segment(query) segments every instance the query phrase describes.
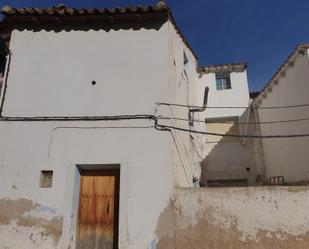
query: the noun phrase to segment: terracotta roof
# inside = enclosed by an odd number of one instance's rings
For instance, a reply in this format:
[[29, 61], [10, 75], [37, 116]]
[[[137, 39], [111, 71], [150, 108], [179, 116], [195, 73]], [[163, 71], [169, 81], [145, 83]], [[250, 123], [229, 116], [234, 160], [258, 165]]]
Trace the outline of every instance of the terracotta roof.
[[198, 71], [201, 73], [206, 73], [204, 74], [211, 73], [215, 73], [229, 71], [236, 72], [240, 72], [244, 71], [247, 67], [247, 63], [242, 62], [240, 63], [220, 64], [216, 65], [209, 65], [205, 67], [200, 67]]
[[309, 49], [309, 44], [301, 44], [297, 46], [296, 47], [288, 57], [285, 61], [279, 68], [265, 86], [262, 90], [261, 90], [259, 95], [255, 97], [255, 102], [259, 100], [261, 101], [261, 96], [265, 95], [267, 90], [270, 88], [273, 83], [278, 82], [278, 78], [279, 78], [281, 74], [285, 74], [285, 71], [289, 65], [294, 65], [294, 61], [297, 55], [302, 54], [304, 54], [305, 50]]
[[134, 7], [130, 6], [113, 8], [97, 8], [85, 9], [83, 8], [79, 9], [67, 7], [63, 4], [56, 6], [48, 8], [36, 8], [32, 7], [24, 8], [13, 8], [7, 5], [2, 7], [2, 14], [6, 17], [14, 16], [13, 17], [32, 15], [38, 15], [38, 17], [44, 15], [64, 17], [64, 16], [99, 15], [105, 15], [137, 13], [141, 14], [145, 13], [165, 11], [169, 9], [166, 5], [160, 2], [160, 3], [156, 5], [142, 6], [138, 6]]
[[72, 25], [114, 25], [117, 23], [122, 23], [143, 22], [155, 20], [170, 20], [173, 24], [176, 30], [181, 37], [183, 41], [188, 47], [196, 58], [197, 57], [192, 48], [181, 31], [176, 23], [171, 11], [169, 7], [161, 0], [155, 5], [150, 5], [144, 6], [140, 5], [134, 7], [130, 6], [113, 8], [95, 8], [87, 9], [81, 8], [79, 9], [67, 7], [63, 4], [59, 4], [58, 6], [49, 8], [36, 8], [32, 7], [26, 8], [13, 8], [9, 6], [4, 6], [2, 9], [2, 14], [4, 15], [3, 24], [10, 28], [18, 26], [26, 27], [49, 25], [55, 25], [59, 28], [63, 28]]

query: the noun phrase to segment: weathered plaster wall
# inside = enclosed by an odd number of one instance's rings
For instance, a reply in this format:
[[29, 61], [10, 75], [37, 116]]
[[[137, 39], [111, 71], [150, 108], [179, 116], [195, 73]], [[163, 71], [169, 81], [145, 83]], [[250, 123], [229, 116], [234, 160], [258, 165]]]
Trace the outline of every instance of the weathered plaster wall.
[[[144, 127], [151, 126], [152, 122], [126, 123], [117, 123], [93, 122], [91, 123], [51, 123], [42, 125], [38, 123], [22, 124], [11, 124], [6, 128], [1, 125], [1, 137], [5, 143], [1, 143], [0, 192], [0, 239], [2, 248], [60, 248], [66, 249], [70, 246], [74, 249], [76, 230], [76, 215], [78, 199], [75, 194], [79, 183], [76, 174], [76, 165], [121, 164], [120, 223], [119, 238], [120, 248], [147, 248], [155, 237], [154, 233], [159, 215], [168, 204], [173, 185], [171, 153], [170, 144], [172, 143], [169, 133], [163, 133], [150, 128], [111, 128], [111, 124], [114, 127], [133, 126]], [[40, 170], [54, 170], [53, 188], [49, 189], [39, 189]]]
[[309, 247], [309, 187], [259, 187], [257, 188], [232, 188], [210, 189], [176, 189], [173, 199], [171, 201], [171, 208], [167, 208], [161, 215], [162, 219], [165, 215], [169, 214], [170, 220], [164, 223], [162, 220], [158, 227], [157, 233], [165, 231], [158, 243], [158, 249], [185, 249], [189, 248], [200, 249], [237, 249], [241, 248], [248, 249], [283, 249], [290, 248], [305, 249]]
[[[176, 31], [173, 25], [169, 22], [169, 61], [169, 98], [171, 103], [175, 103], [187, 105], [200, 105], [203, 103], [196, 97], [200, 95], [203, 96], [205, 92], [198, 92], [197, 71], [197, 63], [196, 59], [190, 50], [185, 45]], [[173, 157], [174, 179], [174, 185], [183, 187], [192, 186], [192, 180], [193, 176], [200, 176], [201, 170], [199, 162], [201, 161], [198, 155], [200, 149], [200, 145], [194, 135], [187, 132], [184, 132], [173, 130], [171, 134], [173, 139], [172, 152]], [[188, 119], [189, 108], [170, 106], [158, 106], [158, 110], [170, 117]], [[182, 128], [189, 129], [188, 121], [173, 120], [173, 119], [168, 122], [174, 126]], [[184, 52], [185, 52], [189, 60], [188, 64], [184, 65]], [[165, 123], [162, 119], [160, 122]]]
[[[43, 204], [35, 203], [28, 199], [0, 199], [0, 248], [50, 248], [55, 248], [55, 244], [57, 246], [62, 234], [63, 218], [61, 214], [58, 214], [56, 210], [42, 205]], [[13, 189], [17, 190], [17, 185], [12, 185]]]
[[[302, 138], [276, 139], [264, 139], [263, 144], [265, 159], [266, 177], [280, 176], [284, 176], [286, 181], [290, 183], [309, 182], [309, 169], [308, 164], [309, 156], [308, 152], [309, 142], [309, 138], [304, 137]], [[262, 98], [262, 102], [259, 107], [276, 106], [280, 106], [304, 104], [309, 103], [309, 87], [308, 83], [309, 75], [308, 51], [305, 55], [298, 54], [296, 59], [293, 65], [288, 66], [285, 75], [281, 75], [277, 84], [268, 89]], [[259, 121], [264, 122], [286, 120], [309, 118], [309, 110], [307, 106], [303, 107], [284, 109], [258, 109]], [[279, 135], [300, 134], [309, 133], [309, 120], [296, 122], [280, 123], [261, 125], [261, 135]]]
[[[76, 219], [79, 180], [76, 165], [121, 164], [119, 235], [119, 249], [149, 248], [155, 237], [155, 231], [159, 215], [168, 204], [173, 185], [171, 144], [173, 143], [170, 133], [154, 130], [152, 121], [118, 121], [102, 122], [98, 121], [34, 122], [0, 122], [0, 248], [11, 249], [22, 248], [75, 249]], [[165, 23], [158, 29], [116, 30], [63, 31], [59, 32], [47, 31], [13, 31], [11, 44], [12, 60], [5, 103], [4, 116], [30, 116], [151, 114], [155, 113], [156, 102], [169, 102], [168, 57], [168, 27]], [[54, 170], [53, 187], [48, 189], [39, 188], [40, 170]], [[98, 82], [94, 87], [91, 83], [92, 79]], [[162, 115], [160, 109], [157, 114]]]

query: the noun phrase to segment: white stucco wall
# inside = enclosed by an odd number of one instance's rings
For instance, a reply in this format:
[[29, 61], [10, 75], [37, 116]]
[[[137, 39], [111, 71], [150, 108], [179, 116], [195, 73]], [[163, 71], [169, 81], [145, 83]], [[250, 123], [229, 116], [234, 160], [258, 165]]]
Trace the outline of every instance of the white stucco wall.
[[[199, 78], [201, 90], [202, 92], [206, 86], [210, 87], [209, 88], [209, 92], [208, 105], [209, 107], [242, 106], [249, 106], [249, 91], [246, 71], [242, 72], [231, 72], [230, 76], [231, 78], [231, 89], [221, 90], [216, 90], [216, 82], [215, 73], [201, 74]], [[245, 109], [207, 109], [206, 114], [206, 118], [214, 118], [236, 116], [240, 116], [244, 113]]]
[[[198, 98], [203, 98], [205, 92], [198, 92], [197, 71], [197, 61], [192, 52], [183, 42], [180, 36], [176, 31], [173, 25], [170, 22], [169, 26], [170, 30], [169, 35], [169, 85], [170, 103], [174, 103], [186, 105], [201, 105]], [[201, 171], [200, 163], [202, 159], [200, 157], [201, 149], [203, 145], [196, 135], [185, 132], [174, 130], [172, 130], [173, 146], [172, 145], [174, 176], [174, 182], [175, 186], [188, 187], [193, 185], [192, 180], [194, 176], [200, 177]], [[173, 106], [158, 106], [158, 110], [170, 117], [188, 119], [188, 113], [190, 108]], [[190, 129], [188, 121], [171, 119], [170, 125], [186, 129]], [[185, 52], [189, 60], [188, 64], [184, 65], [184, 52]], [[194, 127], [190, 127], [193, 129], [199, 129], [199, 127], [196, 123]], [[160, 123], [165, 123], [162, 119]]]
[[[96, 115], [113, 115], [139, 113], [144, 114], [153, 112], [154, 104], [161, 100], [166, 100], [167, 94], [167, 74], [168, 70], [167, 35], [168, 29], [166, 23], [159, 32], [155, 29], [127, 30], [93, 31], [95, 30], [69, 32], [65, 31], [56, 32], [43, 30], [39, 32], [13, 30], [10, 47], [12, 54], [12, 59], [10, 70], [9, 81], [3, 115], [20, 116], [40, 116], [57, 115], [61, 116]], [[96, 81], [96, 86], [91, 85], [91, 81]]]
[[[266, 167], [266, 177], [279, 176], [284, 176], [285, 180], [291, 183], [296, 182], [309, 181], [308, 154], [309, 138], [290, 138], [288, 139], [264, 139], [263, 144]], [[265, 98], [261, 97], [262, 101], [259, 107], [276, 106], [281, 106], [303, 104], [309, 103], [309, 75], [308, 52], [304, 55], [298, 54], [293, 66], [288, 66], [285, 72], [285, 76], [280, 76], [278, 84], [272, 86], [272, 91], [266, 90]], [[258, 113], [260, 121], [272, 121], [298, 119], [309, 117], [309, 111], [308, 107], [301, 107], [297, 108], [263, 110], [259, 108]], [[308, 133], [309, 121], [299, 121], [301, 122], [282, 123], [261, 125], [261, 135], [280, 135]]]
[[[6, 143], [1, 145], [1, 187], [0, 194], [1, 198], [7, 198], [17, 200], [23, 198], [40, 204], [40, 208], [30, 210], [36, 218], [40, 209], [47, 209], [43, 213], [43, 217], [59, 215], [63, 217], [63, 226], [62, 235], [57, 248], [67, 248], [70, 244], [74, 249], [75, 235], [75, 227], [76, 209], [77, 201], [72, 197], [78, 183], [75, 176], [76, 172], [76, 165], [87, 164], [121, 164], [120, 223], [120, 248], [147, 248], [155, 236], [154, 232], [157, 224], [157, 218], [169, 199], [169, 193], [172, 188], [172, 175], [170, 145], [170, 137], [168, 133], [163, 134], [152, 129], [103, 128], [111, 125], [104, 122], [91, 123], [11, 124], [5, 130], [1, 124], [1, 136]], [[31, 234], [40, 234], [38, 228], [33, 227], [25, 232], [15, 233], [14, 229], [21, 232], [23, 227], [15, 224], [12, 219], [10, 225], [0, 225], [2, 233], [1, 245], [13, 248], [21, 247]], [[54, 170], [53, 188], [49, 189], [39, 189], [40, 170]], [[26, 248], [36, 248], [35, 246], [43, 246], [47, 248], [56, 248], [51, 244], [47, 244], [49, 236], [38, 239]], [[112, 125], [115, 126], [150, 126], [150, 122], [133, 123], [121, 122]], [[10, 247], [9, 243], [15, 242]]]
[[[173, 139], [169, 132], [161, 132], [154, 130], [152, 121], [138, 121], [98, 122], [93, 121], [83, 122], [0, 122], [0, 208], [0, 248], [62, 248], [75, 248], [76, 194], [78, 183], [76, 164], [121, 164], [120, 201], [120, 224], [119, 237], [120, 249], [148, 248], [155, 242], [156, 236], [155, 232], [159, 215], [168, 204], [173, 185], [172, 150]], [[4, 116], [58, 116], [144, 114], [155, 114], [155, 102], [168, 102], [172, 94], [169, 85], [172, 81], [170, 74], [169, 34], [170, 28], [166, 22], [159, 30], [147, 29], [134, 30], [65, 31], [58, 32], [48, 31], [13, 31], [11, 43], [12, 58], [4, 109]], [[41, 170], [54, 170], [54, 180], [52, 189], [39, 189], [39, 179]], [[58, 218], [56, 239], [51, 238], [47, 231], [50, 219]], [[165, 115], [165, 111], [158, 110], [157, 114]], [[92, 80], [98, 83], [94, 86], [90, 84]], [[13, 211], [3, 212], [13, 207]]]
[[[216, 137], [210, 138], [204, 135], [203, 140], [205, 144], [204, 149], [203, 172], [203, 182], [206, 183], [206, 180], [232, 180], [247, 179], [249, 185], [257, 185], [256, 177], [261, 174], [262, 163], [260, 159], [262, 157], [261, 152], [261, 147], [258, 142], [248, 139], [244, 144], [242, 138]], [[198, 78], [199, 86], [199, 91], [203, 92], [206, 86], [209, 87], [208, 104], [209, 107], [229, 107], [234, 106], [241, 107], [246, 107], [250, 105], [249, 93], [247, 75], [246, 71], [241, 72], [231, 72], [230, 76], [231, 80], [231, 89], [221, 90], [216, 90], [216, 78], [215, 73], [201, 73]], [[237, 108], [233, 109], [225, 108], [210, 108], [205, 111], [204, 116], [200, 116], [200, 120], [211, 119], [219, 124], [211, 124], [212, 128], [206, 124], [206, 131], [209, 132], [240, 135], [244, 133], [245, 125], [234, 125], [229, 128], [229, 125], [220, 123], [231, 121], [223, 118], [235, 117], [235, 122], [255, 122], [255, 118], [252, 114], [248, 117], [248, 111], [244, 108]], [[247, 134], [258, 135], [258, 131], [254, 125], [247, 126]]]

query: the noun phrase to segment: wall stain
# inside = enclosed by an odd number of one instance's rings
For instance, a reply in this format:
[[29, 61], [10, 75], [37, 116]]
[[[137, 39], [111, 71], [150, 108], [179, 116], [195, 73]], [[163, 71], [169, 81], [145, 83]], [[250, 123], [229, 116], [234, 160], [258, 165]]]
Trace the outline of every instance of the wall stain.
[[[36, 203], [31, 200], [25, 199], [18, 199], [14, 200], [8, 199], [0, 199], [0, 225], [10, 225], [11, 221], [15, 221], [17, 226], [28, 227], [39, 227], [43, 229], [42, 236], [49, 237], [53, 240], [55, 245], [57, 245], [62, 234], [63, 221], [63, 217], [59, 215], [54, 217], [50, 220], [39, 218], [25, 216], [25, 214], [33, 210], [34, 212], [39, 208], [41, 208], [40, 204]], [[30, 235], [29, 239], [32, 241], [32, 236]]]
[[175, 249], [175, 240], [176, 224], [175, 207], [173, 201], [171, 200], [168, 205], [160, 215], [159, 218], [157, 227], [155, 233], [157, 235], [158, 239], [156, 249]]
[[63, 218], [61, 217], [55, 217], [48, 221], [44, 219], [40, 218], [24, 217], [20, 217], [17, 222], [17, 225], [25, 227], [32, 227], [39, 226], [43, 228], [43, 236], [49, 237], [53, 239], [55, 245], [57, 245], [62, 234]]
[[[168, 205], [160, 215], [158, 220], [158, 224], [155, 233], [157, 237], [156, 242], [156, 249], [241, 249], [291, 249], [309, 249], [309, 231], [303, 234], [295, 235], [282, 230], [273, 231], [262, 229], [258, 229], [254, 237], [247, 234], [239, 229], [239, 221], [236, 217], [231, 216], [227, 213], [222, 213], [222, 220], [218, 221], [216, 217], [218, 210], [212, 207], [205, 207], [203, 211], [200, 208], [204, 201], [198, 198], [196, 203], [192, 203], [192, 211], [198, 219], [194, 221], [186, 215], [187, 211], [183, 209], [181, 201], [172, 198]], [[280, 209], [276, 200], [267, 198], [265, 202], [271, 201], [275, 203], [275, 210], [280, 213]]]
[[272, 232], [264, 230], [260, 230], [258, 231], [255, 239], [248, 238], [245, 240], [242, 239], [243, 233], [237, 229], [237, 223], [231, 224], [228, 228], [221, 225], [213, 224], [209, 221], [207, 216], [204, 218], [200, 219], [196, 225], [183, 228], [178, 227], [176, 233], [176, 249], [185, 249], [189, 248], [194, 249], [240, 249], [269, 249], [273, 248], [280, 249], [287, 249], [291, 248], [296, 249], [305, 249], [309, 248], [309, 231], [307, 234], [300, 236], [294, 236], [282, 231]]
[[20, 218], [23, 214], [39, 207], [39, 203], [34, 203], [32, 200], [24, 199], [23, 198], [14, 200], [9, 199], [5, 198], [6, 199], [0, 199], [0, 225], [6, 225], [10, 224], [10, 221], [16, 219]]

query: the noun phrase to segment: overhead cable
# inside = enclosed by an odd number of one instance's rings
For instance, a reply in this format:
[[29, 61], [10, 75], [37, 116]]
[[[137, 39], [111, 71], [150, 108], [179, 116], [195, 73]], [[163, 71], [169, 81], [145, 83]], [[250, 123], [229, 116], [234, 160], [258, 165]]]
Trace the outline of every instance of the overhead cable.
[[257, 138], [261, 139], [278, 138], [292, 138], [309, 137], [309, 133], [307, 134], [298, 134], [278, 135], [263, 135], [265, 136], [257, 135], [248, 135], [230, 134], [226, 134], [210, 132], [206, 132], [202, 131], [187, 129], [179, 127], [171, 126], [167, 125], [163, 125], [157, 124], [157, 126], [158, 126], [162, 129], [168, 130], [168, 129], [172, 130], [176, 130], [185, 132], [199, 134], [204, 135], [208, 135], [224, 137], [228, 137], [245, 138]]
[[[309, 104], [299, 104], [295, 105], [277, 106], [253, 107], [254, 106], [249, 107], [251, 106], [207, 106], [206, 109], [249, 109], [247, 108], [254, 109], [283, 109], [294, 108], [305, 107], [309, 107]], [[158, 105], [171, 106], [181, 107], [188, 108], [203, 108], [202, 106], [188, 105], [172, 103], [160, 102], [155, 103]]]
[[96, 116], [74, 117], [1, 117], [1, 121], [109, 121], [132, 120], [154, 120], [154, 127], [156, 130], [163, 131], [179, 130], [180, 131], [198, 134], [205, 135], [209, 135], [225, 137], [254, 138], [259, 138], [263, 139], [268, 138], [290, 138], [305, 137], [309, 137], [309, 134], [301, 134], [279, 135], [269, 135], [265, 136], [253, 135], [244, 135], [244, 136], [236, 134], [225, 134], [209, 132], [200, 131], [188, 129], [172, 126], [159, 124], [157, 116], [151, 115], [120, 115], [116, 116]]
[[236, 122], [228, 121], [216, 121], [198, 120], [190, 120], [185, 118], [171, 117], [158, 117], [158, 119], [166, 120], [170, 120], [189, 121], [193, 121], [198, 123], [213, 124], [241, 124], [245, 125], [246, 124], [268, 124], [285, 123], [296, 122], [305, 121], [309, 121], [309, 118], [294, 119], [286, 120], [269, 121], [251, 122], [240, 122], [234, 121]]

